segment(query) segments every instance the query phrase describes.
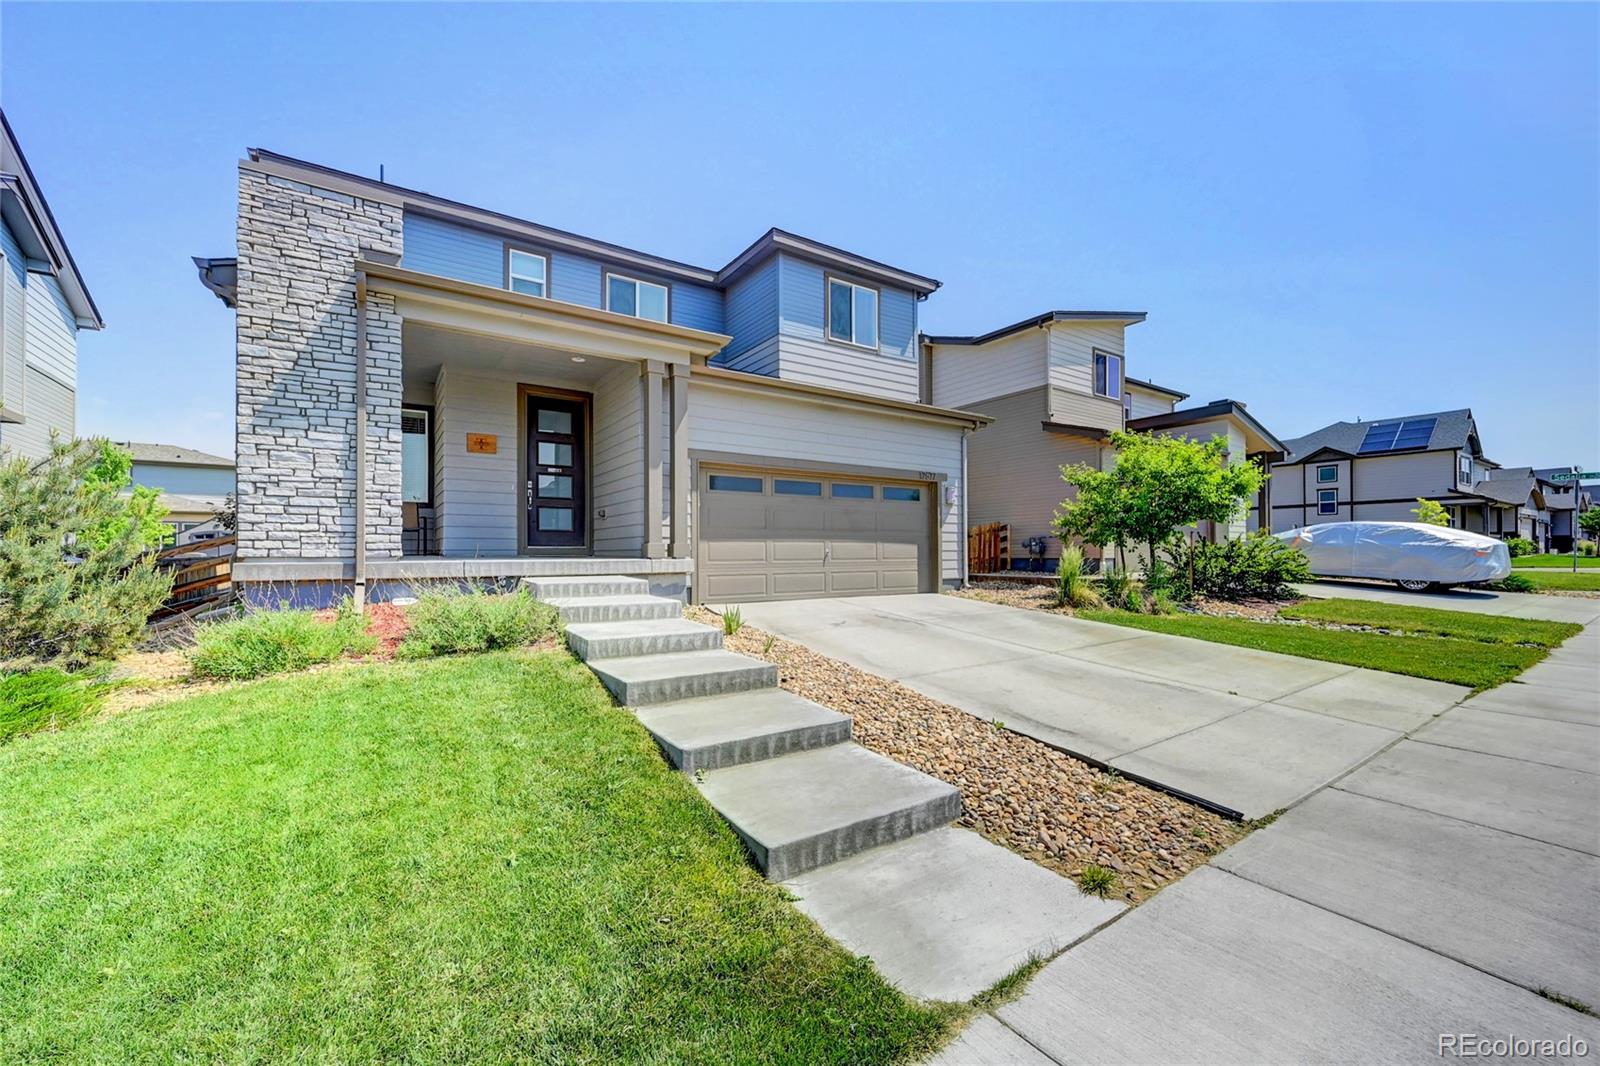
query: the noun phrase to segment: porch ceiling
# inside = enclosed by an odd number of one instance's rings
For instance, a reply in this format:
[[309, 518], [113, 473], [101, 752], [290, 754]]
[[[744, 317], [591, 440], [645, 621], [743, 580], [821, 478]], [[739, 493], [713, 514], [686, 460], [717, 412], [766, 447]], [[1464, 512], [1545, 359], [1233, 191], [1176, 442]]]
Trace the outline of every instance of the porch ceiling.
[[402, 375], [405, 386], [432, 386], [442, 366], [536, 379], [559, 379], [563, 384], [592, 385], [608, 372], [620, 366], [617, 361], [606, 358], [591, 358], [532, 344], [408, 321], [402, 324]]

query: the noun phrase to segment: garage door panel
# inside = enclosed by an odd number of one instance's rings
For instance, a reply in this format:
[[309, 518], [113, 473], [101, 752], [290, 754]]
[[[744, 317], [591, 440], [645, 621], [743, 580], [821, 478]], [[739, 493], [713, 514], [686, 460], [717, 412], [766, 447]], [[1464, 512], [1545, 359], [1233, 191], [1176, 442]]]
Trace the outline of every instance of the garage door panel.
[[[892, 482], [853, 481], [849, 484], [870, 487], [870, 498], [857, 488], [853, 494], [835, 496], [825, 474], [746, 470], [716, 470], [762, 487], [760, 492], [709, 491], [710, 469], [700, 475], [699, 513], [694, 518], [701, 598], [712, 603], [835, 595], [859, 595], [929, 591], [933, 585], [932, 494], [923, 488], [917, 501], [884, 498], [903, 489]], [[803, 483], [823, 486], [820, 496], [796, 495], [777, 492]]]

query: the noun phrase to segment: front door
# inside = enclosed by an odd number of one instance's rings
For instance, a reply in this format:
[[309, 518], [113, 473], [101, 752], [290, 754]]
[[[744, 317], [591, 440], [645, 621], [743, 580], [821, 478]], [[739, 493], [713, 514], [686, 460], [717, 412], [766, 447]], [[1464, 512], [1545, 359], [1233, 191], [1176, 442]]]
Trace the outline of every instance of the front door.
[[527, 397], [527, 542], [530, 548], [563, 548], [582, 547], [586, 544], [587, 500], [585, 442], [587, 438], [586, 405], [578, 400], [529, 393]]

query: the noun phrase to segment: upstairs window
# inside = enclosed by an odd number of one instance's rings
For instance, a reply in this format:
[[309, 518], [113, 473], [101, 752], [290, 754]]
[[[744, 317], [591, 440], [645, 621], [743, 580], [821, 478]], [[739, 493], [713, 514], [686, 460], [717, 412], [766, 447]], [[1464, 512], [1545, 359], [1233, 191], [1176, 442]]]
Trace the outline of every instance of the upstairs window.
[[613, 274], [606, 274], [607, 310], [617, 313], [648, 320], [665, 323], [668, 319], [669, 290], [667, 286]]
[[1123, 371], [1122, 356], [1096, 351], [1094, 355], [1094, 391], [1096, 395], [1112, 399], [1121, 399], [1123, 395]]
[[1320, 489], [1318, 493], [1318, 515], [1336, 515], [1338, 510], [1338, 495], [1336, 489]]
[[1464, 486], [1470, 486], [1472, 482], [1472, 460], [1469, 454], [1460, 454], [1458, 462], [1458, 484]]
[[879, 345], [879, 323], [878, 319], [879, 293], [874, 289], [829, 277], [828, 284], [827, 332], [830, 339], [876, 350]]
[[1317, 467], [1317, 481], [1323, 483], [1331, 483], [1338, 481], [1338, 471], [1337, 466], [1331, 465], [1326, 465]]
[[548, 274], [548, 261], [544, 255], [509, 248], [507, 267], [507, 287], [515, 292], [540, 297], [548, 296], [547, 278]]

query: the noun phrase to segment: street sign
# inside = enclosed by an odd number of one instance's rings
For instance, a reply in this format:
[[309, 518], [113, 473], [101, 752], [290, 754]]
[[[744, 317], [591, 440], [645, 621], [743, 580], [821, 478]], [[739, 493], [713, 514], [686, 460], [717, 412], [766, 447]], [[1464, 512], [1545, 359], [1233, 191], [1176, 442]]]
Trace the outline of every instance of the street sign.
[[1553, 474], [1549, 479], [1553, 482], [1559, 482], [1589, 480], [1600, 480], [1600, 471], [1583, 471], [1581, 472], [1566, 472]]

